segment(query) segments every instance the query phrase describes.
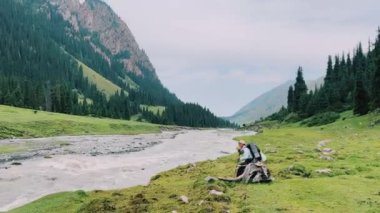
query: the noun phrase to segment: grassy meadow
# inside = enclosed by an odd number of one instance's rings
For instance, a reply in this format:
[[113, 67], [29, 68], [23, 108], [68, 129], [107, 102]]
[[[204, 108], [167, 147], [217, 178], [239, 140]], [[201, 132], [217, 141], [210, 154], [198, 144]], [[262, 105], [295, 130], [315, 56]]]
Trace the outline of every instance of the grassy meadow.
[[[181, 212], [300, 212], [379, 212], [380, 206], [380, 114], [373, 114], [361, 117], [354, 117], [351, 113], [347, 112], [341, 115], [341, 119], [334, 123], [318, 127], [308, 128], [295, 124], [272, 129], [264, 129], [263, 133], [256, 136], [244, 137], [248, 142], [256, 142], [266, 154], [268, 159], [267, 164], [275, 179], [271, 184], [252, 184], [228, 183], [219, 181], [208, 183], [204, 180], [208, 176], [233, 176], [237, 155], [232, 155], [213, 161], [207, 161], [191, 165], [185, 165], [172, 170], [156, 175], [148, 186], [139, 186], [131, 188], [111, 191], [75, 192], [68, 192], [51, 195], [10, 212], [170, 212], [174, 211]], [[183, 194], [189, 198], [189, 204], [182, 203], [179, 199]], [[213, 189], [225, 193], [219, 196], [208, 193]]]
[[91, 82], [97, 86], [98, 90], [102, 92], [108, 96], [106, 97], [109, 97], [113, 95], [117, 92], [121, 92], [121, 88], [102, 76], [83, 63], [77, 60], [79, 65], [82, 66], [83, 70], [83, 76], [87, 78], [88, 78], [89, 82]]
[[[97, 118], [71, 115], [26, 109], [12, 107], [0, 105], [0, 139], [11, 138], [26, 138], [41, 137], [65, 135], [80, 135], [101, 134], [129, 134], [152, 133], [160, 131], [160, 126], [152, 124], [133, 121], [129, 121], [103, 118]], [[0, 152], [2, 149], [0, 145]], [[8, 147], [7, 149], [13, 149]]]

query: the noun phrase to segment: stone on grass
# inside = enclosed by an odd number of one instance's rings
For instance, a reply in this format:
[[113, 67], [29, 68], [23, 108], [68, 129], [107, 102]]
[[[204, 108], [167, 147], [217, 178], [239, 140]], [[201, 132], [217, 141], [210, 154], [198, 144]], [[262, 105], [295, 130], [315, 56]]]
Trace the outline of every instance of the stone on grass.
[[205, 178], [205, 180], [207, 183], [211, 183], [217, 181], [218, 179], [214, 177], [208, 176]]
[[330, 156], [322, 156], [320, 157], [322, 160], [333, 161], [334, 159], [334, 158]]
[[330, 154], [334, 153], [335, 151], [333, 149], [329, 148], [324, 148], [323, 150], [322, 148], [322, 153], [327, 155]]
[[184, 203], [184, 204], [188, 204], [189, 202], [189, 198], [187, 196], [183, 195], [181, 196], [180, 197], [180, 201]]
[[322, 174], [329, 174], [333, 171], [330, 169], [326, 168], [324, 169], [320, 169], [316, 170], [317, 173]]
[[323, 140], [319, 142], [318, 143], [318, 147], [323, 147], [327, 145], [327, 144], [331, 142], [331, 140], [327, 139], [328, 140]]
[[211, 190], [209, 193], [209, 194], [219, 196], [223, 195], [225, 193], [215, 190]]

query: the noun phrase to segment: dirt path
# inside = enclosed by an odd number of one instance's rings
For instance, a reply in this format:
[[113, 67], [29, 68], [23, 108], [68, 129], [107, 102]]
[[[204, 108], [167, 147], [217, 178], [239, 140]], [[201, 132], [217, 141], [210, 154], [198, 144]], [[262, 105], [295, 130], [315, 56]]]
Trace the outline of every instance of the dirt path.
[[[64, 141], [75, 150], [79, 150], [73, 154], [57, 152], [52, 158], [36, 157], [21, 161], [19, 166], [11, 166], [10, 162], [0, 164], [0, 211], [5, 211], [22, 205], [49, 194], [63, 191], [84, 190], [93, 190], [98, 189], [102, 190], [123, 188], [148, 183], [150, 178], [157, 173], [188, 163], [211, 159], [234, 152], [236, 144], [232, 142], [232, 138], [244, 134], [252, 134], [252, 132], [238, 132], [230, 130], [185, 130], [178, 132], [133, 136], [97, 136], [81, 142], [75, 142], [79, 137], [70, 137], [73, 141]], [[137, 140], [141, 149], [130, 153], [126, 147], [123, 152], [114, 152], [121, 147], [125, 147], [125, 142], [130, 144]], [[84, 150], [90, 150], [95, 146], [88, 141], [96, 141], [97, 146], [102, 144], [107, 148], [101, 149], [97, 147], [98, 151], [96, 155]], [[104, 140], [111, 141], [111, 145], [104, 143]], [[102, 154], [101, 150], [109, 150]], [[77, 149], [73, 147], [83, 147]], [[54, 153], [55, 149], [50, 149]], [[129, 146], [133, 148], [134, 144]]]

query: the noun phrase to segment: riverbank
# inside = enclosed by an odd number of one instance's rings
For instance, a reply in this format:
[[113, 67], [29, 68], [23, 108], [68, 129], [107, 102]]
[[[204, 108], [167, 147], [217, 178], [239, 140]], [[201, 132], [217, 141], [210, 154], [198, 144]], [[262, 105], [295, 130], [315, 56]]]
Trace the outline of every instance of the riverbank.
[[[1, 168], [2, 176], [0, 180], [0, 211], [6, 211], [32, 201], [46, 195], [63, 191], [86, 190], [108, 190], [148, 184], [151, 177], [161, 172], [186, 164], [216, 158], [233, 153], [236, 145], [231, 138], [244, 134], [253, 134], [249, 132], [238, 132], [231, 130], [182, 130], [178, 132], [169, 132], [160, 134], [131, 136], [115, 136], [117, 139], [121, 137], [123, 142], [116, 142], [107, 137], [100, 137], [93, 142], [106, 144], [107, 153], [94, 156], [89, 153], [83, 153], [56, 155], [48, 157], [37, 157], [23, 161], [20, 161], [21, 165], [13, 165], [9, 162], [4, 165], [10, 168]], [[134, 144], [138, 143], [155, 145], [136, 152], [113, 153], [112, 148], [120, 149], [121, 144]], [[71, 142], [73, 147], [84, 147], [89, 151], [93, 146], [90, 141]], [[102, 142], [104, 138], [110, 140], [113, 145]]]
[[282, 125], [272, 129], [264, 129], [263, 133], [256, 136], [243, 137], [250, 142], [256, 142], [268, 158], [267, 165], [276, 180], [270, 184], [232, 184], [219, 181], [206, 181], [208, 176], [233, 176], [236, 160], [236, 155], [229, 155], [213, 161], [206, 161], [195, 164], [189, 164], [154, 176], [148, 186], [139, 186], [130, 188], [107, 191], [94, 191], [88, 192], [80, 191], [50, 195], [11, 212], [97, 212], [108, 211], [119, 212], [257, 212], [377, 212], [380, 207], [380, 114], [372, 114], [359, 117], [353, 116], [351, 112], [341, 113], [341, 119], [332, 124], [310, 128], [303, 127], [298, 124]]
[[21, 160], [25, 160], [38, 157], [51, 158], [58, 155], [83, 155], [94, 156], [112, 154], [119, 154], [142, 151], [147, 148], [158, 144], [162, 142], [162, 140], [169, 139], [174, 139], [179, 134], [185, 133], [185, 131], [173, 131], [171, 132], [165, 132], [153, 134], [135, 135], [130, 136], [122, 135], [96, 136], [63, 136], [43, 138], [27, 139], [10, 139], [0, 140], [0, 147], [8, 147], [8, 152], [0, 153], [0, 167], [2, 163], [11, 162], [14, 164]]

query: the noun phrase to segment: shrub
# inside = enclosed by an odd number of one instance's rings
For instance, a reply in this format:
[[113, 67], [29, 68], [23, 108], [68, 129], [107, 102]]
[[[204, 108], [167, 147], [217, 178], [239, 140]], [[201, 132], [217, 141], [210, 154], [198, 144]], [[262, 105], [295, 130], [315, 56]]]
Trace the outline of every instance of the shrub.
[[285, 117], [284, 121], [287, 122], [293, 123], [297, 122], [301, 120], [300, 116], [296, 113], [291, 113]]
[[311, 176], [311, 172], [306, 169], [303, 165], [298, 164], [294, 164], [283, 170], [279, 172], [278, 176], [285, 178], [290, 178], [290, 175], [292, 175], [304, 177], [309, 177]]
[[301, 122], [302, 125], [305, 125], [309, 127], [316, 126], [320, 126], [332, 123], [339, 119], [340, 118], [340, 114], [335, 112], [328, 112], [324, 113], [321, 113], [313, 116]]
[[116, 209], [113, 203], [108, 199], [105, 198], [101, 199], [96, 199], [89, 202], [81, 206], [81, 208], [77, 211], [81, 213], [94, 212], [114, 212]]

